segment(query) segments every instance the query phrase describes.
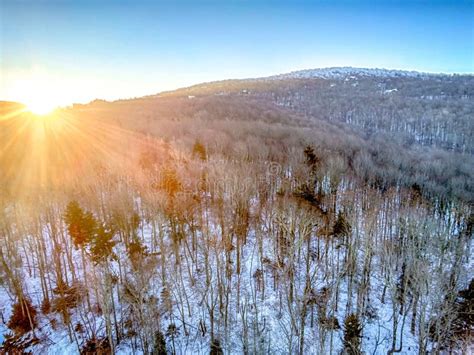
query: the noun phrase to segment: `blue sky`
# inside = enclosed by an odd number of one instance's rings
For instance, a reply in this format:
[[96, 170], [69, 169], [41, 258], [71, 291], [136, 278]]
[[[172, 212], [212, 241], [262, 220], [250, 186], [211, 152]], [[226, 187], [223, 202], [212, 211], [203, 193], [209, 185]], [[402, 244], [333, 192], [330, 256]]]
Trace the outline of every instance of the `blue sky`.
[[472, 1], [277, 1], [223, 1], [82, 1], [56, 0], [18, 1], [0, 0], [0, 99], [27, 100], [38, 91], [57, 97], [58, 103], [84, 102], [97, 98], [113, 99], [145, 95], [201, 82], [231, 78], [259, 77], [301, 69], [335, 66], [379, 67], [437, 72], [474, 72], [474, 11]]

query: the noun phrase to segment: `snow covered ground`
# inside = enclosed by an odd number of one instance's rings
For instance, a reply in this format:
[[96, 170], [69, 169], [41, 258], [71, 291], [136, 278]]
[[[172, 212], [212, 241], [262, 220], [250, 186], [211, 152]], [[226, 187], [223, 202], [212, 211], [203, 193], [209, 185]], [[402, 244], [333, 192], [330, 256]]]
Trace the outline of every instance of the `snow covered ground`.
[[[304, 354], [337, 354], [343, 347], [343, 322], [348, 313], [357, 311], [358, 289], [362, 281], [366, 257], [371, 254], [367, 304], [362, 312], [362, 348], [366, 354], [385, 354], [393, 347], [394, 329], [396, 334], [395, 347], [400, 349], [400, 354], [416, 354], [421, 352], [417, 326], [414, 332], [410, 329], [411, 311], [400, 312], [395, 284], [401, 272], [387, 262], [380, 236], [384, 227], [382, 220], [392, 220], [394, 226], [398, 226], [398, 209], [390, 209], [390, 214], [381, 206], [376, 209], [375, 218], [364, 212], [362, 200], [355, 199], [353, 215], [355, 222], [350, 240], [324, 237], [316, 227], [311, 230], [308, 244], [300, 223], [307, 223], [294, 205], [285, 206], [279, 215], [262, 215], [258, 227], [249, 228], [246, 242], [242, 249], [240, 274], [237, 273], [235, 248], [231, 251], [230, 278], [222, 274], [227, 259], [219, 244], [222, 234], [218, 219], [209, 209], [202, 214], [208, 222], [198, 229], [197, 238], [199, 243], [196, 261], [191, 263], [192, 254], [184, 244], [179, 251], [179, 263], [175, 261], [169, 234], [165, 237], [165, 248], [168, 254], [165, 280], [157, 268], [149, 282], [147, 296], [156, 296], [159, 305], [165, 300], [164, 289], [169, 292], [172, 304], [170, 310], [161, 312], [156, 321], [164, 332], [173, 324], [178, 332], [166, 338], [168, 349], [179, 354], [209, 354], [211, 312], [214, 316], [214, 335], [219, 338], [225, 353], [233, 354], [250, 353], [287, 354], [299, 353], [300, 316], [304, 302], [305, 292], [307, 255], [311, 255], [309, 274], [313, 276], [310, 285], [316, 296], [316, 303], [323, 302], [324, 306], [313, 305], [308, 310], [305, 320]], [[442, 241], [441, 234], [450, 239], [460, 234], [455, 224], [445, 223], [441, 218], [449, 220], [452, 216], [441, 217], [437, 220], [416, 209], [420, 216], [404, 217], [415, 232], [423, 229], [423, 223], [439, 224], [430, 237], [440, 239], [423, 250], [420, 265], [429, 276], [425, 296], [426, 314], [435, 314], [440, 286], [437, 282]], [[39, 314], [39, 326], [35, 332], [41, 343], [31, 348], [34, 354], [74, 354], [79, 352], [78, 345], [85, 342], [87, 334], [75, 332], [76, 341], [72, 341], [59, 313]], [[20, 266], [25, 286], [34, 305], [39, 309], [42, 301], [39, 276], [34, 266], [37, 262], [30, 254], [29, 267], [25, 264]], [[98, 335], [106, 336], [104, 318], [96, 314], [86, 312], [84, 302], [71, 311], [71, 324], [84, 323], [86, 317]], [[10, 317], [13, 300], [6, 287], [0, 287], [0, 342], [9, 331], [5, 323]], [[278, 252], [275, 247], [275, 220], [293, 237], [282, 266], [277, 264]], [[143, 220], [140, 233], [143, 242], [152, 253], [160, 250], [156, 243], [156, 225]], [[134, 339], [124, 337], [115, 350], [119, 354], [142, 354]], [[118, 323], [125, 322], [129, 309], [125, 301], [119, 301], [118, 295], [124, 291], [118, 285], [114, 290], [114, 299], [117, 305]], [[468, 257], [460, 275], [461, 282], [466, 283], [473, 270], [473, 259]], [[121, 268], [128, 267], [126, 249], [120, 243], [113, 249], [121, 261]], [[348, 248], [355, 248], [353, 279], [346, 271]], [[335, 316], [339, 325], [339, 329], [329, 329], [320, 321], [327, 316]], [[83, 278], [79, 251], [73, 250], [78, 280]], [[110, 270], [115, 277], [119, 278], [119, 265], [116, 259], [110, 262]], [[21, 253], [28, 253], [28, 239], [36, 236], [25, 236]], [[322, 301], [324, 288], [329, 290], [327, 299]], [[340, 196], [336, 202], [340, 203], [351, 196]], [[287, 274], [291, 269], [294, 275], [293, 284]], [[399, 229], [393, 229], [392, 238], [398, 237]], [[49, 230], [45, 227], [42, 234], [47, 239]], [[449, 265], [452, 256], [447, 254], [445, 263]], [[291, 291], [295, 297], [292, 301], [287, 297]], [[218, 287], [230, 288], [230, 292], [225, 292]], [[129, 272], [130, 278], [141, 275]], [[169, 233], [168, 226], [162, 224], [163, 229]], [[26, 254], [21, 254], [21, 259], [26, 261]], [[313, 220], [315, 226], [320, 222]], [[392, 203], [401, 203], [395, 199]], [[93, 304], [95, 296], [91, 294]]]

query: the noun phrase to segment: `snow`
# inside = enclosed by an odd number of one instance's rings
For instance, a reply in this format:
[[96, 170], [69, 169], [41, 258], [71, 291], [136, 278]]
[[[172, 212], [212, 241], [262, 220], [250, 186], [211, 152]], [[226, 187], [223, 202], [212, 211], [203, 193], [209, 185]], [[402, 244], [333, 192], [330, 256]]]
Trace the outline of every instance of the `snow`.
[[[274, 215], [263, 215], [259, 230], [250, 229], [247, 238], [247, 242], [243, 248], [241, 274], [237, 276], [235, 261], [232, 266], [233, 272], [230, 282], [234, 291], [240, 282], [240, 299], [233, 292], [229, 297], [229, 327], [226, 332], [216, 306], [215, 312], [216, 322], [216, 333], [220, 335], [226, 353], [239, 354], [244, 352], [244, 335], [241, 325], [244, 309], [249, 328], [249, 339], [258, 338], [275, 354], [298, 353], [298, 336], [292, 332], [290, 313], [296, 314], [305, 288], [305, 269], [304, 256], [299, 263], [294, 260], [295, 275], [294, 290], [296, 302], [292, 304], [280, 299], [280, 292], [288, 287], [284, 266], [274, 269], [280, 279], [280, 290], [274, 291], [272, 269], [261, 260], [277, 261], [273, 242], [264, 226], [270, 226]], [[150, 293], [159, 297], [164, 287], [168, 287], [172, 296], [173, 310], [159, 320], [162, 329], [166, 330], [171, 323], [176, 324], [180, 331], [175, 341], [178, 354], [209, 354], [209, 321], [205, 301], [212, 302], [216, 295], [215, 291], [208, 292], [205, 282], [205, 243], [201, 244], [195, 269], [187, 270], [183, 256], [187, 249], [180, 249], [182, 264], [167, 272], [166, 284], [162, 284], [158, 276], [150, 285]], [[408, 313], [404, 327], [398, 310], [393, 308], [393, 283], [396, 277], [392, 277], [392, 291], [388, 290], [384, 302], [381, 295], [388, 281], [383, 274], [384, 265], [383, 254], [375, 253], [372, 263], [370, 278], [370, 307], [374, 317], [364, 317], [362, 345], [367, 354], [386, 354], [391, 347], [393, 317], [398, 317], [397, 344], [403, 339], [401, 354], [419, 353], [417, 335], [410, 332], [411, 313]], [[344, 265], [344, 246], [339, 247], [339, 241], [322, 237], [316, 230], [311, 232], [311, 248], [318, 248], [322, 255], [318, 260], [312, 260], [310, 272], [316, 275], [310, 287], [318, 291], [324, 287], [337, 285], [339, 296], [336, 302], [335, 292], [331, 293], [327, 308], [328, 316], [338, 306], [334, 314], [341, 326], [348, 311], [354, 311], [357, 295], [352, 293], [352, 307], [348, 307], [348, 279], [342, 268], [331, 275], [327, 270], [336, 270], [335, 265]], [[33, 349], [35, 353], [56, 354], [77, 354], [77, 345], [71, 341], [59, 315], [51, 313], [47, 315], [39, 314], [39, 328], [36, 334], [43, 342]], [[306, 321], [305, 342], [305, 354], [336, 353], [342, 348], [343, 329], [326, 330], [317, 322], [319, 313], [316, 309], [314, 326], [310, 327], [309, 314]], [[357, 270], [354, 283], [360, 282], [360, 269], [370, 240], [368, 227], [370, 220], [364, 212], [360, 201], [355, 200], [354, 205], [357, 222], [354, 233], [362, 245], [357, 245]], [[22, 268], [26, 288], [36, 308], [41, 304], [41, 291], [38, 275], [27, 275], [26, 268]], [[219, 239], [221, 234], [218, 222], [208, 210], [203, 216], [209, 223], [198, 232], [198, 239]], [[208, 263], [211, 274], [211, 285], [217, 284], [217, 272], [225, 261], [224, 254], [210, 247]], [[10, 317], [11, 301], [5, 287], [0, 287], [0, 311], [4, 312], [5, 320]], [[438, 245], [434, 244], [427, 252], [429, 273], [436, 274]], [[142, 228], [144, 243], [151, 251], [154, 228], [150, 223], [143, 223]], [[87, 316], [101, 336], [105, 335], [103, 319], [92, 314]], [[254, 274], [260, 268], [264, 274], [265, 296], [257, 289]], [[140, 353], [124, 340], [117, 349], [116, 354]], [[460, 232], [454, 223], [450, 228], [439, 229], [440, 236], [454, 236]], [[283, 218], [299, 218], [299, 210], [289, 208], [282, 211]], [[430, 286], [431, 308], [436, 305], [436, 288], [440, 286], [434, 283]], [[303, 255], [305, 248], [302, 235], [296, 230], [293, 245], [302, 245]], [[440, 225], [450, 225], [451, 215], [439, 216]], [[114, 250], [125, 261], [126, 257], [123, 245], [117, 245]], [[473, 259], [466, 261], [466, 269], [462, 275], [466, 280], [473, 263]], [[208, 331], [203, 337], [198, 327], [201, 320], [206, 324]], [[72, 310], [72, 324], [80, 323], [79, 312]], [[342, 205], [344, 187], [341, 182], [337, 204]], [[421, 215], [414, 218], [413, 223], [423, 223], [428, 217]], [[0, 337], [8, 332], [7, 326], [0, 322]], [[330, 178], [326, 176], [323, 187], [330, 190]], [[380, 210], [376, 220], [384, 220], [384, 211]], [[142, 206], [142, 202], [138, 197], [135, 202], [138, 211]], [[171, 249], [170, 237], [165, 239], [167, 250]], [[75, 251], [75, 257], [80, 271], [79, 253]], [[53, 330], [51, 322], [55, 318], [58, 326]], [[172, 253], [167, 266], [174, 265]], [[395, 212], [390, 218], [398, 221], [398, 216]], [[256, 353], [267, 352], [257, 346]], [[262, 256], [259, 250], [259, 237], [262, 244]], [[110, 269], [115, 270], [117, 265], [112, 261]], [[48, 237], [48, 228], [44, 227], [43, 234]], [[253, 345], [249, 343], [250, 353], [254, 352]], [[85, 340], [82, 336], [78, 335], [80, 344]], [[187, 304], [181, 299], [187, 299], [189, 303], [189, 313]], [[324, 338], [324, 346], [318, 346]], [[185, 337], [184, 326], [189, 334]], [[259, 202], [252, 199], [254, 206]], [[118, 315], [123, 314], [118, 307]]]
[[393, 78], [397, 78], [401, 77], [408, 78], [426, 78], [441, 75], [447, 75], [445, 74], [436, 74], [423, 72], [387, 69], [371, 68], [337, 67], [332, 67], [330, 68], [308, 69], [304, 70], [294, 71], [289, 73], [272, 76], [267, 78], [272, 80], [293, 79], [311, 79], [315, 78], [326, 79], [343, 79], [352, 80], [358, 77], [370, 77]]

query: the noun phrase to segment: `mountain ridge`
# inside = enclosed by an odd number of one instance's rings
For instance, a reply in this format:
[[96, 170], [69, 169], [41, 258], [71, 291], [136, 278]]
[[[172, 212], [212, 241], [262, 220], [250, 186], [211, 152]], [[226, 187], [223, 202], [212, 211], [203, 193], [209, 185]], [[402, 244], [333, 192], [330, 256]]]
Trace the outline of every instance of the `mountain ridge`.
[[440, 78], [444, 79], [455, 78], [474, 78], [474, 73], [437, 73], [423, 72], [411, 70], [376, 68], [363, 68], [346, 66], [348, 67], [333, 67], [305, 69], [267, 76], [257, 77], [226, 79], [203, 82], [170, 90], [163, 91], [153, 94], [144, 96], [143, 98], [151, 98], [171, 94], [186, 92], [198, 88], [205, 88], [209, 86], [215, 87], [221, 85], [233, 83], [256, 83], [260, 82], [262, 83], [283, 80], [309, 80], [313, 79], [332, 80], [339, 80], [361, 78], [392, 78], [435, 79]]
[[[420, 79], [437, 78], [462, 77], [474, 78], [474, 73], [438, 73], [424, 72], [412, 70], [377, 68], [367, 68], [347, 66], [331, 67], [305, 69], [297, 70], [268, 76], [243, 78], [232, 78], [198, 83], [169, 90], [164, 90], [153, 94], [135, 97], [121, 98], [109, 100], [105, 100], [97, 98], [83, 104], [90, 104], [96, 101], [101, 101], [112, 102], [151, 98], [169, 94], [177, 93], [200, 87], [204, 87], [211, 85], [240, 82], [262, 82], [282, 80], [301, 79], [314, 79], [333, 80], [354, 79], [357, 77], [374, 78], [378, 77], [383, 78], [416, 78]], [[9, 100], [0, 99], [1, 105], [14, 103], [24, 105], [20, 102], [13, 102]]]
[[441, 76], [445, 77], [454, 76], [462, 76], [466, 75], [469, 76], [474, 75], [469, 73], [438, 73], [424, 72], [412, 70], [391, 69], [381, 68], [367, 68], [359, 67], [345, 66], [343, 67], [331, 67], [307, 69], [292, 71], [287, 73], [279, 74], [267, 77], [273, 79], [301, 78], [305, 79], [310, 78], [335, 79], [345, 78], [350, 75], [354, 75], [376, 77], [413, 77], [417, 78]]

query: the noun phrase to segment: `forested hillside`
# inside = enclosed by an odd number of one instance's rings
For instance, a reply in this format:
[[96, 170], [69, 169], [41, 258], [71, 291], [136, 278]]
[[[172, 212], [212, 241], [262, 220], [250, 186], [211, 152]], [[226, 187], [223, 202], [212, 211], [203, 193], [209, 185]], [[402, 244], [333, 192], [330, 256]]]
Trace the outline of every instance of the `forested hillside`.
[[472, 117], [474, 113], [474, 76], [424, 74], [415, 72], [346, 68], [335, 68], [327, 70], [303, 71], [262, 79], [220, 82], [201, 85], [176, 92], [195, 94], [247, 94], [270, 99], [278, 105], [290, 108], [305, 115], [331, 121], [342, 122], [358, 128], [369, 136], [381, 132], [389, 133], [394, 140], [408, 146], [415, 144], [434, 146], [453, 151], [474, 153]]
[[346, 71], [337, 75], [309, 72], [268, 78], [210, 83], [142, 98], [112, 102], [100, 101], [61, 109], [49, 117], [36, 117], [17, 104], [0, 104], [0, 342], [4, 353], [161, 354], [299, 354], [366, 354], [472, 352], [474, 329], [473, 233], [474, 169], [473, 145], [474, 81], [472, 76], [401, 75]]

